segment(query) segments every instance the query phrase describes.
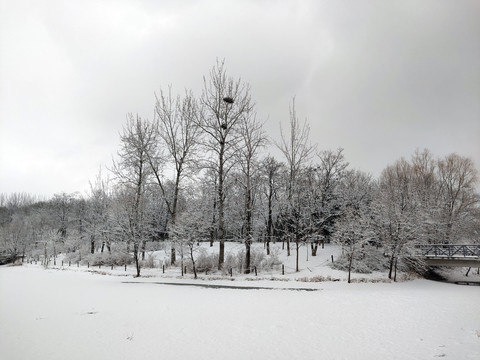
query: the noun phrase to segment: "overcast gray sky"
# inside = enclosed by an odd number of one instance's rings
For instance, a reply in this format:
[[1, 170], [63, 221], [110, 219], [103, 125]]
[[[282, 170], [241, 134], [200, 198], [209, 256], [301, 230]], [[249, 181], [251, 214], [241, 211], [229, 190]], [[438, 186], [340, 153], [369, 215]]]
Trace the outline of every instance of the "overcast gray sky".
[[273, 138], [279, 138], [279, 124], [288, 124], [290, 99], [296, 95], [297, 113], [301, 119], [307, 118], [311, 127], [311, 139], [321, 150], [342, 147], [350, 164], [377, 177], [383, 168], [403, 156], [409, 158], [416, 148], [428, 148], [438, 157], [453, 152], [473, 158], [478, 170], [480, 166], [480, 0], [327, 1], [193, 1], [44, 1], [0, 0], [0, 193], [21, 192], [47, 196], [60, 192], [85, 192], [101, 166], [109, 165], [118, 148], [120, 131], [129, 111], [145, 118], [153, 118], [154, 93], [172, 84], [175, 93], [190, 87], [199, 95], [203, 79], [218, 58], [225, 59], [228, 73], [250, 83], [258, 117], [266, 120], [266, 129]]

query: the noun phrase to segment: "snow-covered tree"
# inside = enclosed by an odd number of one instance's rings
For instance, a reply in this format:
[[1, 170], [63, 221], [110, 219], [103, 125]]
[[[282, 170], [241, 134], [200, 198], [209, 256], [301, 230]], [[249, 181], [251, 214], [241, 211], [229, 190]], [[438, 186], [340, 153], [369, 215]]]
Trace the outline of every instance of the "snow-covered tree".
[[286, 134], [281, 128], [281, 141], [276, 145], [285, 158], [287, 170], [286, 191], [286, 210], [285, 214], [287, 218], [286, 228], [288, 233], [287, 240], [287, 252], [290, 256], [290, 238], [293, 238], [296, 245], [296, 270], [299, 271], [298, 264], [298, 254], [301, 241], [303, 241], [306, 231], [305, 227], [306, 221], [303, 207], [305, 204], [303, 192], [304, 188], [301, 184], [301, 178], [302, 174], [309, 163], [316, 147], [310, 144], [309, 136], [310, 128], [306, 121], [301, 123], [297, 115], [295, 105], [295, 99], [293, 99], [290, 109], [290, 119], [288, 132]]
[[100, 171], [95, 181], [96, 182], [90, 184], [90, 193], [87, 200], [85, 216], [83, 220], [85, 223], [85, 230], [88, 235], [90, 246], [90, 253], [93, 254], [99, 242], [101, 244], [101, 252], [103, 252], [106, 245], [108, 251], [110, 252], [112, 239], [112, 231], [109, 217], [112, 198], [111, 198], [108, 179], [103, 179]]
[[257, 120], [256, 114], [248, 112], [241, 120], [239, 129], [240, 137], [240, 141], [236, 153], [242, 176], [239, 179], [242, 186], [244, 201], [244, 212], [243, 217], [244, 221], [242, 235], [245, 245], [245, 272], [250, 274], [251, 246], [253, 238], [253, 215], [256, 196], [258, 192], [259, 182], [254, 180], [259, 180], [259, 171], [258, 158], [260, 150], [266, 145], [266, 136], [263, 129], [263, 124]]
[[385, 248], [390, 260], [389, 279], [396, 274], [398, 260], [405, 258], [409, 258], [416, 253], [415, 244], [416, 246], [417, 235], [421, 229], [421, 224], [419, 224], [416, 205], [413, 197], [412, 186], [413, 186], [411, 166], [403, 157], [402, 159], [384, 169], [379, 180], [377, 195], [375, 199], [375, 218], [377, 234]]
[[227, 76], [224, 62], [217, 61], [216, 66], [211, 70], [209, 79], [204, 78], [204, 88], [201, 98], [201, 103], [204, 109], [198, 125], [205, 136], [204, 146], [207, 152], [211, 155], [210, 168], [216, 172], [217, 198], [217, 234], [219, 242], [219, 269], [223, 266], [224, 258], [225, 224], [225, 181], [229, 170], [234, 164], [234, 155], [237, 148], [236, 144], [240, 141], [239, 129], [242, 118], [253, 109], [253, 102], [251, 101], [249, 85], [240, 79], [236, 80]]
[[437, 167], [437, 174], [439, 183], [442, 227], [444, 235], [443, 242], [446, 243], [456, 242], [463, 239], [466, 235], [463, 230], [474, 220], [474, 214], [480, 203], [480, 197], [476, 190], [476, 185], [479, 181], [478, 174], [471, 159], [454, 154], [451, 154], [442, 159], [438, 160]]
[[185, 256], [190, 260], [194, 274], [195, 280], [197, 277], [197, 270], [195, 258], [195, 254], [199, 246], [200, 241], [209, 233], [209, 216], [208, 212], [203, 211], [206, 205], [205, 199], [197, 189], [194, 187], [189, 190], [189, 207], [186, 208], [178, 214], [177, 221], [171, 226], [172, 236], [180, 252], [182, 272], [183, 275], [184, 261]]
[[307, 174], [309, 179], [309, 184], [308, 188], [311, 211], [311, 233], [314, 237], [311, 243], [312, 256], [316, 256], [320, 238], [322, 242], [329, 241], [334, 228], [335, 221], [342, 213], [345, 203], [345, 197], [343, 193], [346, 187], [342, 185], [347, 169], [348, 163], [343, 154], [343, 149], [340, 148], [335, 151], [327, 150], [318, 153], [318, 165], [311, 168]]
[[155, 144], [155, 130], [150, 122], [142, 120], [138, 115], [135, 119], [131, 113], [121, 135], [121, 147], [118, 153], [119, 160], [114, 162], [112, 171], [118, 184], [119, 189], [117, 196], [121, 201], [121, 208], [123, 211], [123, 229], [127, 238], [127, 242], [133, 243], [133, 254], [136, 267], [137, 276], [140, 276], [140, 260], [139, 258], [140, 246], [144, 248], [151, 232], [149, 228], [149, 223], [145, 215], [145, 206], [146, 204], [145, 193], [147, 181], [151, 171], [148, 161], [148, 155]]
[[[200, 133], [199, 122], [201, 109], [191, 91], [187, 91], [184, 96], [172, 97], [170, 87], [167, 93], [161, 92], [156, 98], [155, 110], [157, 138], [153, 153], [149, 155], [149, 161], [153, 171], [155, 182], [159, 187], [169, 213], [171, 225], [175, 224], [177, 214], [179, 194], [181, 187], [181, 182], [188, 173], [198, 169], [198, 146], [200, 142]], [[164, 162], [173, 166], [173, 193], [167, 192], [162, 172], [162, 166]], [[174, 264], [176, 260], [175, 247], [171, 247], [171, 263]]]
[[270, 242], [275, 239], [276, 232], [275, 230], [276, 218], [278, 215], [279, 195], [282, 185], [281, 186], [282, 173], [284, 170], [284, 165], [271, 156], [267, 156], [262, 162], [260, 166], [263, 195], [260, 199], [263, 203], [263, 215], [265, 226], [265, 243], [267, 255], [270, 255]]
[[372, 229], [370, 225], [370, 215], [368, 209], [361, 207], [357, 208], [350, 206], [345, 209], [342, 215], [338, 220], [335, 225], [336, 230], [333, 236], [334, 242], [342, 245], [342, 254], [346, 256], [347, 258], [348, 283], [351, 283], [351, 272], [354, 260], [358, 255], [372, 239], [373, 236]]

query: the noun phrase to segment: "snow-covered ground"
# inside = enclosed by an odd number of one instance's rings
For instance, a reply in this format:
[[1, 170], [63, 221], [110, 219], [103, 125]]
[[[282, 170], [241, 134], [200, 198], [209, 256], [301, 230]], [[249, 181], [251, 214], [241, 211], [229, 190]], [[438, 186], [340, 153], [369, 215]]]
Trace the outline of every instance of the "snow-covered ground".
[[[223, 278], [235, 281], [245, 280], [256, 281], [264, 279], [289, 280], [296, 280], [301, 279], [306, 280], [313, 279], [319, 276], [339, 280], [346, 280], [347, 272], [333, 269], [329, 265], [333, 259], [338, 259], [341, 254], [340, 246], [333, 244], [325, 244], [323, 249], [320, 245], [316, 257], [311, 257], [311, 251], [307, 252], [307, 247], [301, 246], [299, 252], [299, 272], [296, 272], [296, 252], [292, 243], [291, 248], [291, 256], [287, 256], [287, 250], [282, 248], [281, 243], [271, 244], [271, 254], [277, 258], [278, 264], [271, 268], [259, 269], [256, 277], [253, 272], [249, 275], [240, 274], [236, 268], [233, 272], [234, 276], [230, 277], [228, 268], [224, 273], [218, 272], [198, 273], [199, 278], [204, 280]], [[181, 277], [181, 268], [178, 266], [171, 267], [168, 265], [170, 257], [170, 247], [167, 246], [164, 250], [146, 251], [146, 259], [152, 258], [154, 267], [142, 267], [141, 275], [147, 277], [160, 277], [167, 279]], [[51, 260], [49, 268], [66, 269], [73, 271], [85, 271], [118, 275], [134, 275], [136, 272], [134, 264], [128, 265], [127, 270], [122, 266], [117, 266], [112, 269], [108, 266], [92, 266], [88, 268], [85, 264], [79, 266], [75, 263], [69, 264], [67, 259], [62, 263], [64, 257], [61, 253], [57, 258], [55, 266]], [[227, 258], [231, 255], [235, 255], [244, 250], [244, 244], [233, 242], [225, 242], [225, 257]], [[206, 242], [195, 248], [195, 257], [199, 256], [202, 250], [208, 254], [218, 253], [218, 242], [212, 248]], [[353, 274], [352, 278], [357, 280], [366, 278], [383, 280], [387, 279], [387, 274], [383, 273], [361, 274]], [[253, 243], [251, 252], [265, 252], [263, 243]], [[192, 279], [191, 267], [183, 279]], [[185, 264], [190, 264], [188, 255], [185, 255]], [[178, 257], [179, 252], [177, 248], [177, 265], [181, 262]], [[282, 276], [282, 264], [284, 265]]]
[[[33, 265], [0, 268], [0, 357], [4, 359], [90, 359], [273, 359], [432, 359], [442, 357], [453, 359], [480, 359], [480, 286], [466, 286], [421, 280], [392, 283], [346, 283], [344, 273], [320, 265], [331, 257], [332, 249], [322, 251], [323, 260], [302, 260], [302, 274], [296, 275], [290, 271], [285, 277], [291, 281], [270, 281], [272, 277], [279, 278], [281, 274], [261, 274], [255, 282], [252, 276], [235, 277], [235, 281], [179, 279], [172, 268], [163, 278], [158, 268], [145, 271], [151, 277], [109, 276], [75, 267], [48, 269]], [[165, 285], [160, 282], [232, 285], [239, 286], [272, 287], [277, 289], [236, 289]], [[292, 279], [317, 273], [342, 279], [337, 282], [299, 282]], [[291, 290], [287, 288], [308, 288], [316, 291]], [[126, 275], [120, 268], [112, 273]]]

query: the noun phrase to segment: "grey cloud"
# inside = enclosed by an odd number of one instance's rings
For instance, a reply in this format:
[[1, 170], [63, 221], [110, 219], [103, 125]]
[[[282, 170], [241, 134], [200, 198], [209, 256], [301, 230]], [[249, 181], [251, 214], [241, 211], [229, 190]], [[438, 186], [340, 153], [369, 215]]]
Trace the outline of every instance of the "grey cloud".
[[[429, 147], [437, 156], [454, 151], [473, 158], [480, 169], [480, 4], [476, 1], [279, 1], [130, 1], [45, 2], [9, 3], [0, 18], [0, 112], [1, 136], [0, 191], [24, 191], [39, 192], [72, 191], [95, 176], [100, 163], [108, 164], [118, 145], [118, 134], [129, 111], [151, 119], [153, 112], [154, 92], [171, 84], [177, 93], [191, 87], [198, 95], [203, 87], [202, 76], [207, 75], [216, 58], [225, 59], [229, 73], [250, 82], [259, 117], [265, 119], [268, 133], [279, 138], [279, 121], [285, 126], [288, 121], [288, 109], [292, 96], [296, 96], [298, 116], [309, 119], [312, 139], [323, 149], [344, 147], [349, 161], [356, 167], [376, 175], [388, 164], [403, 156], [408, 157], [417, 148]], [[38, 162], [50, 167], [55, 175], [48, 179], [48, 171], [41, 172], [45, 179], [36, 185], [19, 179], [34, 178], [36, 174], [19, 165], [38, 155]], [[20, 155], [17, 161], [3, 160], [16, 152]], [[18, 132], [25, 135], [12, 140]]]

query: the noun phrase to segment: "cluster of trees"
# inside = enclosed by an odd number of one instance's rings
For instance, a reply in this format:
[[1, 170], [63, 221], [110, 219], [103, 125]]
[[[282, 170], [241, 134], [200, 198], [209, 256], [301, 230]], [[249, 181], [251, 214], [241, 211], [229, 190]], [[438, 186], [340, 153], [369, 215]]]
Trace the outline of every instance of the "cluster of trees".
[[[59, 194], [44, 202], [26, 195], [4, 195], [0, 197], [0, 233], [2, 250], [17, 254], [43, 252], [45, 258], [62, 250], [94, 253], [120, 247], [133, 256], [139, 277], [147, 242], [169, 240], [170, 244], [180, 243], [188, 245], [190, 252], [197, 241], [219, 242], [218, 269], [222, 268], [225, 259], [224, 244], [226, 240], [239, 240], [245, 243], [245, 270], [250, 270], [250, 249], [253, 241], [263, 241], [268, 255], [271, 241], [282, 241], [289, 255], [292, 247], [296, 252], [297, 264], [299, 247], [308, 245], [314, 257], [320, 244], [330, 241], [340, 242], [350, 263], [368, 246], [382, 247], [390, 261], [390, 277], [395, 274], [398, 261], [409, 261], [416, 242], [443, 243], [478, 240], [480, 227], [479, 196], [476, 192], [477, 172], [471, 160], [454, 154], [438, 160], [428, 151], [416, 152], [410, 161], [402, 159], [387, 167], [376, 181], [361, 171], [350, 169], [342, 149], [320, 151], [310, 142], [308, 124], [298, 119], [294, 100], [291, 105], [289, 128], [281, 130], [281, 140], [273, 143], [284, 157], [280, 159], [264, 154], [269, 141], [256, 114], [248, 83], [227, 76], [224, 63], [218, 62], [204, 80], [203, 93], [197, 98], [190, 90], [181, 95], [173, 95], [171, 88], [157, 94], [153, 121], [129, 114], [121, 136], [118, 155], [105, 178], [100, 173], [87, 195]], [[171, 263], [176, 264], [178, 254], [171, 245]]]
[[480, 198], [476, 190], [478, 175], [473, 163], [470, 159], [453, 154], [437, 159], [427, 150], [415, 152], [410, 161], [403, 158], [386, 167], [377, 181], [357, 180], [348, 186], [355, 200], [346, 206], [336, 228], [337, 241], [345, 245], [347, 256], [351, 264], [355, 255], [368, 243], [381, 246], [389, 259], [389, 278], [396, 277], [397, 264], [399, 260], [410, 267], [417, 268], [423, 265], [416, 256], [416, 244], [480, 243]]

